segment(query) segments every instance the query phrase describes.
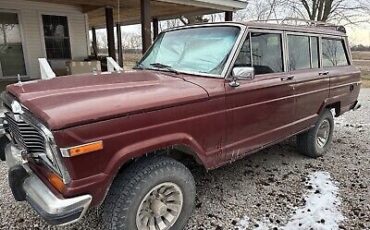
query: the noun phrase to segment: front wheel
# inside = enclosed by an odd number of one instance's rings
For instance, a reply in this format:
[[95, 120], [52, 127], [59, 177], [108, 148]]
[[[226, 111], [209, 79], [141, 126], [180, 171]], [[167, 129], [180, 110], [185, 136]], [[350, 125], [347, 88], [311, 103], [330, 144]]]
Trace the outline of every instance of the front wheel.
[[183, 164], [173, 159], [166, 157], [152, 157], [140, 160], [132, 165], [120, 175], [117, 176], [103, 205], [103, 223], [104, 229], [141, 230], [175, 230], [184, 228], [194, 208], [195, 196], [195, 183], [191, 173]]
[[315, 158], [323, 156], [327, 152], [331, 146], [334, 128], [334, 119], [332, 114], [329, 110], [325, 110], [321, 115], [315, 126], [308, 131], [297, 136], [297, 146], [299, 151], [303, 154], [307, 156]]

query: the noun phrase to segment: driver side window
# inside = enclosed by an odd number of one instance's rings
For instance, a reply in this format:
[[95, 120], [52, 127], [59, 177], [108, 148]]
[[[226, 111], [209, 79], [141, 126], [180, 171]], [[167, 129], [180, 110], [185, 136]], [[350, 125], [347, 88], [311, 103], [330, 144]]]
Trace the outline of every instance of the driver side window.
[[255, 67], [255, 74], [258, 75], [273, 73], [283, 72], [283, 60], [282, 43], [282, 39], [281, 34], [273, 33], [268, 33], [252, 32], [254, 33], [249, 33], [247, 38], [244, 43], [235, 64], [236, 67]]

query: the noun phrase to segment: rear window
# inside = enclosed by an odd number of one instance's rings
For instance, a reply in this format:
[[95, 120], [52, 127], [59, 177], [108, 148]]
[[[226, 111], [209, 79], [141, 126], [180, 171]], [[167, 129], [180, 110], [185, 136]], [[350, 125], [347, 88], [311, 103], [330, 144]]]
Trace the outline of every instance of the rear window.
[[344, 40], [340, 39], [323, 38], [322, 41], [322, 50], [323, 66], [326, 67], [344, 66], [349, 65], [348, 57], [347, 57]]
[[307, 36], [299, 35], [288, 35], [288, 39], [289, 61], [289, 67], [288, 65], [290, 71], [314, 68], [319, 68], [319, 46], [318, 37]]

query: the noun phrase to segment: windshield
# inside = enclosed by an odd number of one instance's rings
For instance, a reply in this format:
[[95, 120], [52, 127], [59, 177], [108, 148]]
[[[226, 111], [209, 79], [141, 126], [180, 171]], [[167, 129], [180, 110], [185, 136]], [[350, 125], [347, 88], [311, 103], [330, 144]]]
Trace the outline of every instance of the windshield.
[[139, 68], [152, 69], [163, 69], [180, 72], [201, 73], [215, 75], [221, 75], [228, 58], [240, 32], [240, 28], [228, 26], [215, 26], [211, 27], [203, 27], [178, 30], [162, 33], [151, 49], [143, 58], [138, 65]]

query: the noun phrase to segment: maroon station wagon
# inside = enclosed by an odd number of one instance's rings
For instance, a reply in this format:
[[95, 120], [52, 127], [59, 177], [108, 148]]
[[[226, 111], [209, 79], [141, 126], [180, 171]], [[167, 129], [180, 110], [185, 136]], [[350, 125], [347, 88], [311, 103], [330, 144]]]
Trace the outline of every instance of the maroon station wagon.
[[319, 157], [324, 155], [330, 147], [334, 129], [333, 118], [359, 106], [357, 100], [360, 89], [360, 72], [353, 65], [345, 29], [341, 27], [315, 24], [304, 26], [252, 22], [248, 23], [219, 23], [190, 26], [168, 30], [162, 33], [134, 70], [123, 73], [87, 74], [20, 83], [8, 86], [2, 98], [8, 111], [3, 116], [4, 135], [1, 139], [2, 146], [1, 157], [9, 165], [9, 182], [16, 201], [26, 201], [49, 223], [55, 225], [66, 225], [80, 220], [89, 208], [102, 206], [103, 229], [148, 230], [183, 229], [192, 213], [196, 194], [195, 184], [191, 173], [183, 163], [185, 158], [192, 158], [207, 169], [214, 169], [293, 136], [297, 136], [297, 150], [310, 157]]

